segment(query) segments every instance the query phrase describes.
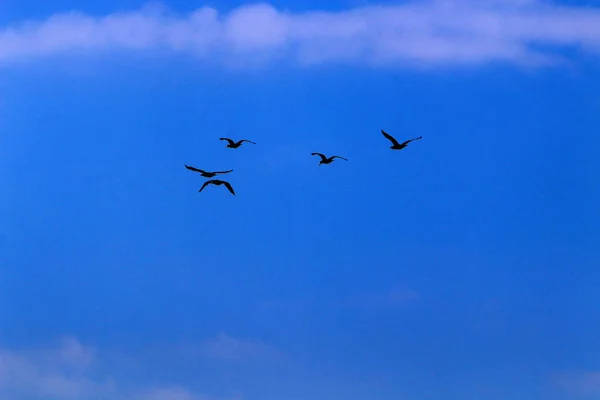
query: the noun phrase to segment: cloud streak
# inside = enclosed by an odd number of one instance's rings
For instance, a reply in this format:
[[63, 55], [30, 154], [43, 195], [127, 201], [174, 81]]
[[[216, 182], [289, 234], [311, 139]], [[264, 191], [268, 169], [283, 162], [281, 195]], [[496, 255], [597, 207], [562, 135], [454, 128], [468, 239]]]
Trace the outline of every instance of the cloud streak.
[[418, 68], [445, 65], [475, 65], [491, 62], [502, 62], [523, 65], [547, 65], [562, 60], [560, 49], [578, 49], [595, 54], [600, 53], [600, 8], [566, 6], [535, 0], [417, 0], [395, 5], [369, 6], [336, 12], [311, 11], [296, 13], [276, 9], [265, 3], [242, 6], [223, 15], [211, 7], [200, 8], [183, 15], [175, 14], [163, 6], [154, 4], [136, 11], [98, 16], [75, 12], [54, 15], [42, 21], [29, 21], [0, 28], [0, 65], [47, 56], [92, 54], [97, 55], [118, 51], [184, 53], [206, 62], [217, 62], [227, 66], [245, 67], [283, 62], [305, 67], [333, 63], [386, 67], [409, 66]]

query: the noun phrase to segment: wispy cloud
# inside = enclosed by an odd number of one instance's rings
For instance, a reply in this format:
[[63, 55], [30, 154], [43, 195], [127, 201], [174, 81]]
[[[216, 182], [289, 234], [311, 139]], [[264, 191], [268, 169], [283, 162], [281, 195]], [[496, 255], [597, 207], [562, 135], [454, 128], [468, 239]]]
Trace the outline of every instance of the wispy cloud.
[[214, 338], [207, 340], [202, 344], [202, 348], [205, 354], [218, 359], [229, 360], [240, 360], [262, 358], [272, 358], [280, 355], [278, 351], [260, 341], [243, 340], [232, 337], [224, 333], [221, 333]]
[[474, 64], [496, 61], [525, 65], [544, 65], [561, 60], [560, 48], [575, 48], [594, 53], [600, 53], [600, 8], [567, 6], [538, 0], [417, 0], [395, 5], [371, 5], [338, 12], [311, 11], [296, 13], [276, 9], [265, 3], [243, 6], [221, 15], [215, 8], [204, 7], [179, 16], [162, 6], [154, 4], [137, 11], [97, 16], [76, 12], [53, 15], [44, 20], [19, 23], [0, 29], [0, 64], [52, 55], [111, 52], [119, 50], [130, 51], [161, 51], [187, 53], [206, 61], [218, 61], [226, 65], [244, 66], [283, 61], [305, 66], [337, 62], [378, 66], [423, 66]]
[[588, 371], [584, 370], [582, 371], [575, 371], [559, 373], [555, 375], [555, 382], [564, 390], [573, 395], [580, 396], [596, 396], [600, 396], [600, 370], [596, 371]]
[[395, 304], [404, 304], [408, 302], [419, 300], [421, 296], [418, 292], [410, 289], [406, 289], [402, 288], [403, 289], [396, 289], [392, 291], [388, 294], [388, 299], [390, 303]]
[[398, 285], [390, 290], [381, 292], [370, 292], [359, 294], [340, 296], [333, 296], [326, 298], [306, 298], [291, 300], [276, 300], [263, 303], [261, 307], [265, 309], [272, 309], [311, 308], [317, 307], [352, 308], [360, 309], [369, 308], [394, 308], [407, 306], [421, 300], [421, 294], [417, 291], [409, 288], [403, 285]]
[[355, 300], [355, 305], [364, 308], [388, 308], [403, 307], [418, 301], [421, 299], [420, 293], [412, 289], [403, 286], [401, 287], [397, 287], [385, 293], [379, 294], [372, 294], [364, 296]]
[[46, 348], [22, 350], [18, 351], [0, 348], [0, 398], [8, 400], [127, 400], [243, 400], [239, 397], [231, 398], [216, 398], [198, 394], [187, 388], [179, 386], [157, 386], [153, 385], [132, 387], [123, 376], [109, 376], [99, 372], [101, 362], [94, 349], [84, 345], [74, 338], [66, 338], [56, 346]]
[[187, 342], [179, 343], [168, 350], [182, 359], [200, 358], [217, 362], [238, 363], [281, 360], [285, 355], [277, 349], [259, 340], [237, 338], [222, 332], [213, 337], [198, 341]]
[[242, 400], [242, 397], [221, 398], [217, 399], [212, 397], [202, 396], [197, 396], [193, 394], [187, 389], [179, 387], [168, 387], [170, 388], [149, 389], [137, 395], [134, 400]]

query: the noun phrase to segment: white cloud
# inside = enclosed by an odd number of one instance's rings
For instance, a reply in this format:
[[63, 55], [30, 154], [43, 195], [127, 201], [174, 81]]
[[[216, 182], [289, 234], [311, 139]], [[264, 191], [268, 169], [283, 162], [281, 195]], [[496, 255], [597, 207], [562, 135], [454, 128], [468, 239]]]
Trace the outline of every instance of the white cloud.
[[114, 377], [104, 375], [98, 372], [99, 360], [94, 349], [83, 345], [75, 338], [66, 338], [57, 346], [48, 348], [23, 350], [19, 351], [0, 348], [0, 399], [5, 400], [195, 400], [243, 400], [239, 397], [218, 399], [195, 393], [190, 389], [178, 386], [167, 386], [130, 387], [125, 376]]
[[85, 376], [84, 372], [92, 361], [93, 352], [83, 347], [76, 340], [69, 338], [63, 340], [58, 347], [50, 349], [38, 349], [21, 352], [16, 352], [0, 349], [0, 397], [9, 399], [13, 397], [17, 399], [24, 395], [65, 399], [77, 399], [89, 392], [93, 392], [100, 389], [101, 384], [90, 380]]
[[412, 66], [423, 67], [439, 65], [474, 64], [497, 61], [526, 65], [543, 65], [561, 60], [558, 49], [564, 47], [581, 49], [593, 53], [600, 53], [600, 8], [559, 5], [539, 0], [417, 0], [395, 5], [372, 5], [339, 12], [316, 11], [296, 13], [276, 9], [264, 3], [242, 6], [224, 15], [209, 7], [204, 7], [183, 15], [176, 15], [160, 5], [152, 5], [136, 11], [96, 17], [77, 12], [54, 15], [42, 21], [19, 23], [0, 29], [0, 64], [52, 55], [108, 52], [117, 50], [132, 51], [167, 51], [190, 54], [204, 60], [217, 61], [240, 67], [280, 60], [294, 62], [306, 66], [325, 63], [339, 62], [377, 66]]

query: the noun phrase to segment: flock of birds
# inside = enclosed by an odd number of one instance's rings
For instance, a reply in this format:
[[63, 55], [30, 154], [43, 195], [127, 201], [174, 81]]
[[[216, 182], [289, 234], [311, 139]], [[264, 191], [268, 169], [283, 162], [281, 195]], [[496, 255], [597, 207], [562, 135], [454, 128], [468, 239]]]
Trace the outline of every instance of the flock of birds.
[[[401, 143], [382, 129], [381, 134], [393, 143], [390, 149], [395, 150], [403, 150], [410, 142], [422, 139], [422, 136], [407, 140]], [[218, 175], [233, 172], [233, 170], [219, 171], [214, 171], [212, 172], [203, 170], [186, 164], [185, 167], [189, 170], [200, 173], [202, 177], [208, 178], [212, 178]], [[223, 185], [228, 189], [231, 194], [235, 195], [235, 191], [230, 183], [226, 181], [217, 179], [210, 179], [205, 182], [199, 190], [200, 192], [207, 186], [211, 184], [218, 186]], [[321, 159], [318, 165], [325, 164], [330, 164], [337, 158], [348, 161], [346, 158], [335, 155], [328, 157], [321, 153], [314, 152], [310, 155], [318, 155]], [[256, 144], [256, 143], [250, 140], [243, 139], [236, 142], [230, 138], [223, 137], [218, 140], [224, 140], [228, 142], [226, 147], [234, 149], [238, 148], [245, 142]]]

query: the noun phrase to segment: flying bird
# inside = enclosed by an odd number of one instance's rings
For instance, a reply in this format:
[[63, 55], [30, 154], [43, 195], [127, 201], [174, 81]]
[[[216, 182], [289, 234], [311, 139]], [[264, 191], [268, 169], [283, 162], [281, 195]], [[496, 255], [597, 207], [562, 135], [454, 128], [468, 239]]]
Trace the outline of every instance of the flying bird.
[[310, 154], [312, 155], [316, 155], [320, 156], [321, 160], [319, 163], [319, 165], [324, 164], [329, 164], [333, 162], [335, 158], [338, 158], [348, 161], [346, 158], [338, 156], [334, 156], [328, 157], [320, 153], [314, 152]]
[[190, 166], [186, 165], [184, 166], [189, 170], [193, 171], [198, 172], [204, 177], [209, 178], [216, 176], [218, 174], [222, 174], [231, 172], [234, 170], [220, 171], [210, 172]]
[[235, 194], [234, 190], [229, 182], [214, 179], [214, 180], [207, 180], [199, 190], [200, 193], [207, 185], [211, 184], [219, 186], [221, 185], [225, 185], [226, 189], [227, 188], [234, 196]]
[[400, 150], [406, 147], [411, 141], [418, 140], [422, 139], [422, 135], [416, 138], [410, 139], [402, 143], [400, 143], [393, 137], [387, 133], [382, 129], [381, 131], [384, 136], [389, 140], [391, 141], [393, 145], [389, 147], [391, 148], [390, 149], [396, 150]]
[[237, 148], [241, 146], [243, 142], [248, 142], [253, 144], [257, 144], [255, 142], [248, 140], [240, 140], [236, 142], [229, 138], [226, 138], [222, 137], [224, 138], [219, 138], [219, 140], [224, 140], [228, 141], [228, 145], [225, 147], [232, 148]]

